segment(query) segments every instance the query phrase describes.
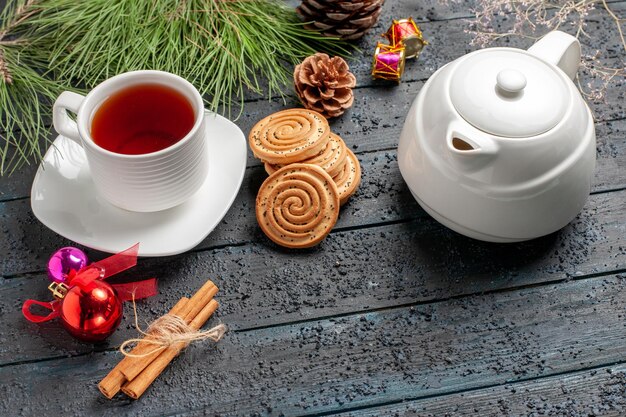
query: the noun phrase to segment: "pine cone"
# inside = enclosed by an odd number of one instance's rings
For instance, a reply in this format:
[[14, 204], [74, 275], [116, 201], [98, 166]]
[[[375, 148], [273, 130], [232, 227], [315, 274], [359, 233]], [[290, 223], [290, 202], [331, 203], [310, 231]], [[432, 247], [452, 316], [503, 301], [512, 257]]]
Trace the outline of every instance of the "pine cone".
[[311, 22], [306, 27], [312, 30], [316, 30], [327, 36], [339, 37], [345, 40], [351, 40], [360, 38], [373, 26], [377, 23], [384, 0], [302, 0], [302, 4], [295, 9], [304, 22]]
[[340, 57], [330, 58], [327, 54], [317, 53], [306, 58], [301, 64], [297, 65], [294, 71], [294, 82], [296, 91], [301, 101], [306, 108], [317, 111], [328, 117], [337, 117], [344, 113], [353, 103], [353, 94], [352, 90], [356, 85], [356, 78], [349, 70], [348, 64]]

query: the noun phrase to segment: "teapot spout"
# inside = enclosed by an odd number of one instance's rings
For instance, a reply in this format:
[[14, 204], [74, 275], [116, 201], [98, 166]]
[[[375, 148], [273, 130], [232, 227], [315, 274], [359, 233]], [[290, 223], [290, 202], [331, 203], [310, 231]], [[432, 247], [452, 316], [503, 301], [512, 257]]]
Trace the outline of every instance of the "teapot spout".
[[468, 172], [476, 171], [489, 164], [498, 153], [499, 147], [491, 138], [486, 135], [479, 133], [472, 128], [465, 128], [461, 125], [453, 123], [448, 130], [446, 142], [449, 154], [457, 167], [462, 170]]
[[581, 58], [581, 47], [578, 39], [566, 33], [555, 30], [547, 34], [528, 49], [529, 53], [560, 68], [570, 79], [574, 79], [578, 70]]

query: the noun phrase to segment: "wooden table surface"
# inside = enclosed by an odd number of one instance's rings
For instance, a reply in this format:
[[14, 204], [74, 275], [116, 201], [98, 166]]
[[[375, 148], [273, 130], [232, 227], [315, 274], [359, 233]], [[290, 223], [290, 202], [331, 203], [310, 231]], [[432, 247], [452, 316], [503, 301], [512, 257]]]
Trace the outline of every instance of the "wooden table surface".
[[[592, 193], [582, 213], [563, 230], [543, 238], [519, 244], [489, 244], [465, 238], [439, 225], [415, 203], [399, 173], [395, 149], [407, 110], [428, 77], [442, 65], [476, 48], [471, 45], [465, 19], [471, 16], [469, 2], [444, 6], [433, 0], [387, 0], [379, 25], [361, 41], [350, 65], [359, 80], [354, 107], [331, 125], [357, 154], [363, 169], [361, 188], [342, 211], [335, 229], [318, 247], [301, 251], [284, 250], [271, 243], [260, 230], [254, 216], [255, 194], [266, 175], [262, 166], [250, 156], [241, 191], [225, 219], [199, 246], [189, 252], [166, 258], [143, 258], [126, 278], [159, 277], [160, 295], [138, 305], [139, 316], [148, 321], [166, 312], [180, 297], [191, 293], [210, 277], [220, 288], [220, 309], [210, 323], [224, 322], [231, 329], [219, 344], [197, 343], [175, 360], [138, 402], [119, 396], [110, 402], [98, 392], [96, 384], [122, 356], [116, 350], [122, 341], [135, 335], [131, 308], [127, 305], [120, 329], [105, 343], [92, 345], [75, 341], [55, 322], [36, 326], [21, 317], [21, 305], [26, 298], [49, 299], [44, 266], [53, 250], [72, 243], [47, 229], [31, 214], [29, 192], [36, 167], [26, 167], [10, 177], [0, 178], [0, 266], [0, 416], [130, 415], [432, 415], [626, 415], [626, 116], [623, 79], [613, 83], [604, 103], [591, 104], [597, 123], [597, 166]], [[412, 15], [419, 23], [430, 44], [417, 61], [409, 61], [400, 86], [372, 81], [368, 73], [376, 37], [396, 18]], [[591, 38], [581, 39], [587, 51], [601, 50], [612, 66], [624, 65], [624, 53], [613, 25], [599, 9], [589, 17]], [[284, 102], [251, 97], [237, 123], [246, 134], [254, 123], [269, 113], [297, 104], [293, 97]], [[610, 3], [620, 16], [626, 16], [626, 1]], [[532, 41], [510, 39], [510, 46], [529, 47]], [[102, 259], [106, 254], [87, 249], [91, 259]]]

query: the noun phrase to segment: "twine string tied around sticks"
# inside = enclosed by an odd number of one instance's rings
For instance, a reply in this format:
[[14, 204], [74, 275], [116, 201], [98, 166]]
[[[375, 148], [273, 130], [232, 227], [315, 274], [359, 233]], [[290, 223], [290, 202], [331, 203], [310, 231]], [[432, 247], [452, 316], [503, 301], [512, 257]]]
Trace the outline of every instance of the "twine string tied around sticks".
[[[224, 324], [220, 324], [212, 328], [205, 331], [195, 330], [181, 318], [175, 315], [167, 314], [153, 321], [148, 327], [146, 331], [143, 331], [138, 324], [138, 317], [136, 309], [136, 304], [133, 298], [133, 307], [135, 319], [135, 326], [138, 332], [145, 336], [143, 339], [137, 338], [132, 338], [123, 342], [119, 349], [122, 354], [129, 357], [143, 357], [151, 355], [156, 352], [164, 350], [171, 346], [178, 344], [182, 344], [186, 346], [192, 342], [210, 340], [217, 342], [221, 339], [228, 329]], [[131, 353], [130, 345], [140, 342], [154, 345], [155, 348], [147, 352], [140, 354], [135, 354]]]

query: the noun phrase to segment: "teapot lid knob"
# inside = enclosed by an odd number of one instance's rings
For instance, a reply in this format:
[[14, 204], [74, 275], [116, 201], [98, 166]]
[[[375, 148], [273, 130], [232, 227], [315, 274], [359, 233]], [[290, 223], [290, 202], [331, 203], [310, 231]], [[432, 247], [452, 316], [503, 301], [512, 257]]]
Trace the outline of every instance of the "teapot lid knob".
[[508, 68], [502, 70], [498, 73], [496, 78], [497, 86], [502, 90], [508, 93], [519, 93], [526, 87], [527, 83], [526, 77], [520, 71], [513, 69]]

